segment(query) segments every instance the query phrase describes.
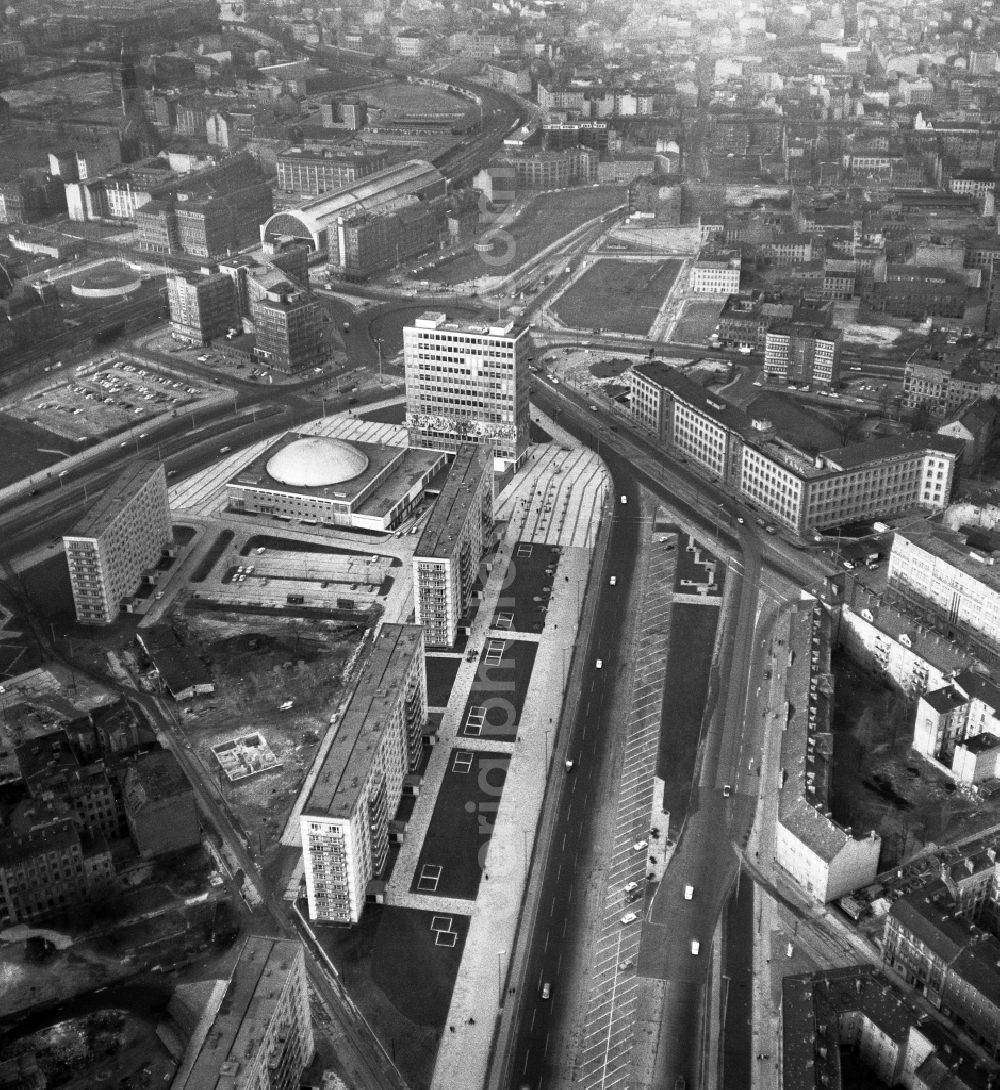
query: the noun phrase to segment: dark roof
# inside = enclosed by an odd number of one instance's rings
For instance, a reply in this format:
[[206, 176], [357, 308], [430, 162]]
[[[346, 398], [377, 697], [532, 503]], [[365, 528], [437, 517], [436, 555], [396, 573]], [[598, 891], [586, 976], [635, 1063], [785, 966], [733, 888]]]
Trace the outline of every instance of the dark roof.
[[670, 367], [658, 360], [635, 366], [632, 370], [672, 393], [679, 399], [684, 401], [731, 430], [740, 433], [747, 431], [750, 426], [748, 417], [742, 410], [711, 393], [698, 383], [676, 368]]
[[957, 915], [951, 895], [944, 883], [937, 878], [896, 900], [889, 911], [890, 918], [895, 919], [903, 929], [918, 938], [932, 954], [948, 965], [952, 963], [969, 940], [969, 924]]
[[960, 456], [965, 448], [961, 439], [927, 432], [918, 432], [905, 436], [891, 436], [881, 437], [834, 450], [821, 452], [824, 459], [843, 469], [859, 468], [873, 461], [912, 454], [925, 450]]
[[140, 809], [148, 803], [190, 794], [193, 789], [174, 755], [169, 750], [159, 750], [144, 754], [126, 772], [126, 797], [130, 810]]
[[415, 558], [432, 557], [442, 558], [450, 557], [469, 517], [480, 518], [479, 511], [470, 511], [470, 504], [485, 474], [492, 475], [492, 463], [489, 448], [481, 444], [466, 443], [461, 445], [448, 471], [448, 477], [419, 538], [414, 554]]

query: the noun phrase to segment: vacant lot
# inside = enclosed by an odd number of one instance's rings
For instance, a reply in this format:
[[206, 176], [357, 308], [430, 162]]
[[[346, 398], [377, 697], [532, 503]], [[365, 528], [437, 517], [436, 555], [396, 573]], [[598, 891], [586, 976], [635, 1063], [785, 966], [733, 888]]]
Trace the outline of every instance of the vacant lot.
[[506, 754], [452, 749], [448, 756], [448, 767], [441, 784], [420, 854], [412, 888], [416, 892], [445, 897], [472, 899], [476, 897], [484, 869], [488, 847], [505, 782], [510, 759]]
[[490, 266], [474, 251], [445, 260], [436, 268], [420, 274], [427, 279], [441, 284], [457, 284], [471, 281], [481, 277], [508, 275], [575, 228], [623, 203], [626, 192], [624, 187], [604, 186], [597, 188], [579, 188], [541, 194], [530, 202], [520, 213], [514, 223], [504, 228], [514, 241], [514, 247], [508, 263], [501, 267]]
[[[209, 663], [217, 692], [192, 704], [193, 714], [183, 715], [181, 722], [195, 752], [208, 773], [217, 777], [218, 764], [210, 749], [235, 737], [259, 731], [278, 760], [277, 767], [235, 784], [222, 783], [223, 792], [250, 840], [269, 849], [276, 844], [299, 789], [312, 762], [344, 684], [344, 669], [360, 637], [356, 632], [325, 621], [255, 617], [248, 623], [231, 615], [206, 614], [173, 621], [188, 650]], [[279, 713], [279, 708], [288, 701], [294, 701], [292, 709]]]
[[723, 304], [706, 300], [688, 300], [684, 302], [681, 316], [676, 324], [670, 337], [672, 343], [705, 345], [718, 323]]
[[560, 320], [571, 328], [584, 329], [599, 325], [612, 331], [643, 336], [648, 333], [674, 282], [681, 265], [678, 260], [648, 261], [631, 261], [616, 259], [600, 259], [589, 269], [558, 299], [553, 308]]
[[73, 444], [69, 444], [60, 436], [26, 420], [4, 413], [0, 413], [0, 439], [3, 443], [4, 457], [0, 466], [0, 487], [8, 485], [46, 469], [73, 452]]
[[859, 837], [872, 829], [882, 836], [881, 869], [891, 868], [922, 849], [928, 842], [941, 842], [972, 833], [996, 822], [1000, 800], [985, 802], [965, 792], [957, 792], [954, 783], [935, 767], [911, 752], [913, 708], [896, 690], [862, 671], [845, 654], [833, 654], [832, 663], [834, 676], [833, 761], [829, 806], [834, 819], [852, 828]]

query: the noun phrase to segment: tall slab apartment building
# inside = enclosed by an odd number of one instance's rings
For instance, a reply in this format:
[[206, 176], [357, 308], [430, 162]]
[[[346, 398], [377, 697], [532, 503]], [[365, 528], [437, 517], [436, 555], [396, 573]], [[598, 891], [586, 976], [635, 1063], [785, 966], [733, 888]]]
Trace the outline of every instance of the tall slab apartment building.
[[385, 623], [381, 627], [300, 816], [304, 869], [310, 919], [328, 922], [357, 923], [363, 911], [369, 882], [383, 875], [389, 852], [389, 824], [399, 807], [406, 775], [416, 770], [420, 762], [423, 726], [428, 714], [423, 630], [420, 625]]
[[423, 625], [428, 646], [454, 646], [461, 619], [468, 609], [483, 553], [488, 544], [494, 521], [493, 468], [490, 452], [485, 446], [467, 443], [460, 447], [449, 469], [449, 475], [418, 540], [413, 559], [416, 622]]
[[403, 330], [406, 395], [406, 422], [411, 446], [455, 452], [463, 442], [479, 443], [491, 447], [497, 473], [520, 466], [529, 446], [529, 356], [532, 348], [528, 328], [513, 321], [494, 324], [471, 321], [450, 321], [443, 312], [426, 311]]
[[139, 461], [124, 469], [90, 509], [63, 538], [77, 619], [85, 624], [112, 624], [121, 612], [123, 600], [135, 593], [146, 570], [155, 566], [161, 557], [163, 548], [171, 539], [171, 525], [165, 468], [161, 462]]

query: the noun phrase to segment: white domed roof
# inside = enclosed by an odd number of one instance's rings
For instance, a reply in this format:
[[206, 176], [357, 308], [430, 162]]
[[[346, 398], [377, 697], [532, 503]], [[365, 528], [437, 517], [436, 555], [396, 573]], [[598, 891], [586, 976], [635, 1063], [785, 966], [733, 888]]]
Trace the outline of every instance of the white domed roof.
[[270, 458], [267, 464], [267, 473], [277, 481], [295, 487], [320, 487], [349, 481], [364, 472], [369, 463], [368, 457], [347, 442], [327, 437], [313, 436], [295, 440]]

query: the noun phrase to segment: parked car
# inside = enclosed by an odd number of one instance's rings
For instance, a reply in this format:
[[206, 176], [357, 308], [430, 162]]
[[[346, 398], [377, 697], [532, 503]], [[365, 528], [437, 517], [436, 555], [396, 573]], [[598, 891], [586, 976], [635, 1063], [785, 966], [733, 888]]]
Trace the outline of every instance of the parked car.
[[620, 923], [623, 925], [627, 925], [639, 919], [638, 914], [634, 912], [628, 912], [620, 918]]

